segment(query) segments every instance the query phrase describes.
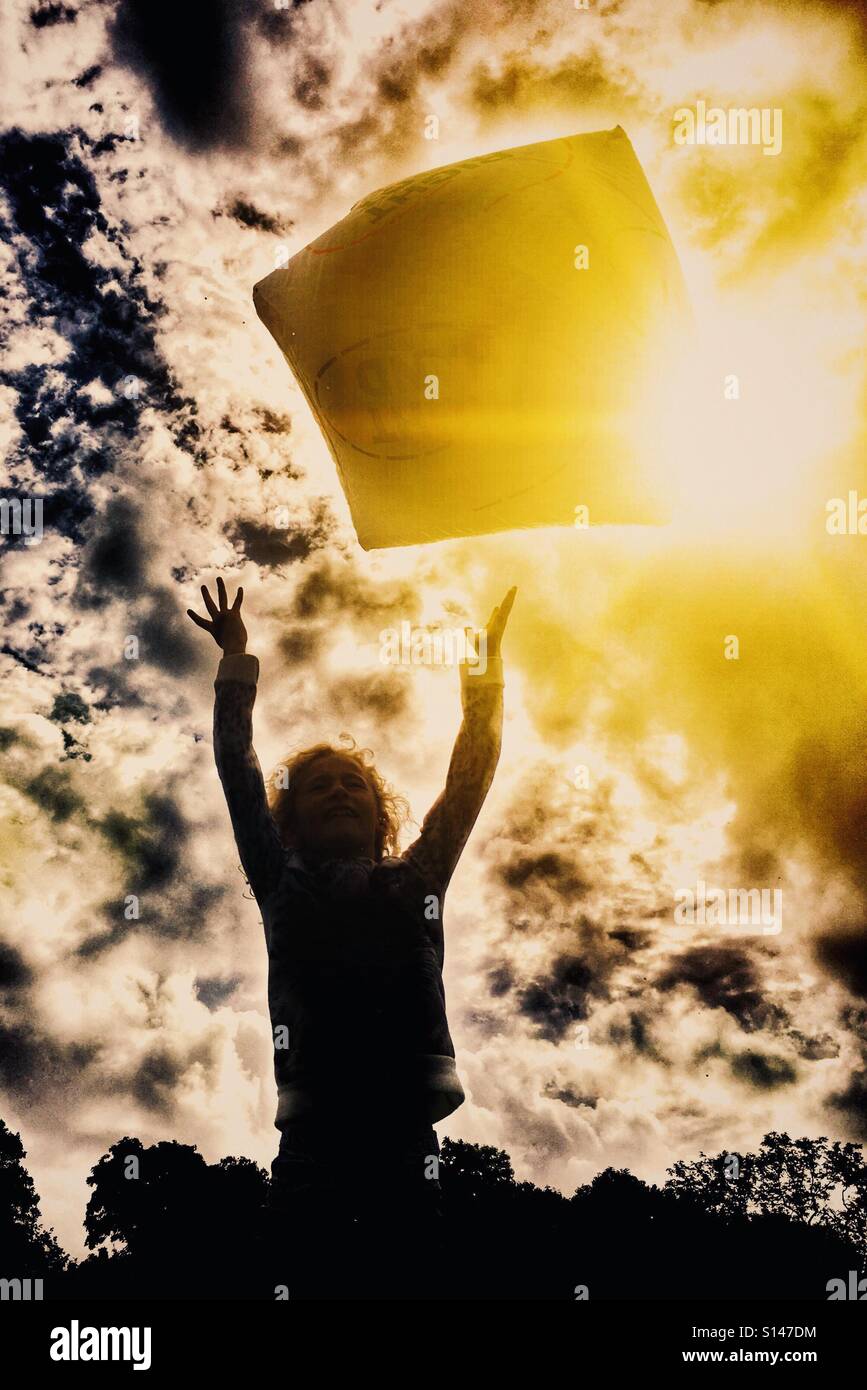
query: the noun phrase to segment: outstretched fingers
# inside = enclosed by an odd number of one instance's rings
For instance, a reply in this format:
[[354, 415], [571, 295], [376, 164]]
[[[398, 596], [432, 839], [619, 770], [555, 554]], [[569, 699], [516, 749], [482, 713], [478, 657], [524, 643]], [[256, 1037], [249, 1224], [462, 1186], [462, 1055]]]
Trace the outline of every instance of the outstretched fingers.
[[222, 577], [218, 576], [216, 582], [217, 603], [212, 597], [206, 585], [201, 586], [202, 597], [210, 619], [202, 618], [191, 609], [186, 610], [189, 617], [199, 626], [213, 635], [219, 644], [220, 638], [218, 634], [224, 629], [224, 621], [229, 613], [236, 613], [240, 624], [240, 609], [243, 598], [243, 588], [239, 587], [231, 608], [228, 606], [226, 586]]
[[488, 635], [489, 641], [499, 642], [502, 635], [513, 605], [517, 590], [516, 586], [513, 586], [506, 595], [502, 603], [495, 608], [488, 625]]

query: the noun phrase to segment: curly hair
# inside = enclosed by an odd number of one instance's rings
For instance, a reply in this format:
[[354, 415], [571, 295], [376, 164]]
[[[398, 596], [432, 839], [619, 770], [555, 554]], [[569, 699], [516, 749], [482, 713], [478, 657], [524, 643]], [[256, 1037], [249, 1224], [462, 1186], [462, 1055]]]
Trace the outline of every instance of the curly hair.
[[298, 773], [322, 756], [336, 755], [348, 758], [356, 764], [365, 776], [374, 795], [377, 808], [377, 825], [375, 845], [375, 860], [399, 854], [399, 838], [402, 827], [409, 818], [409, 805], [405, 798], [393, 790], [382, 778], [374, 766], [372, 750], [359, 747], [350, 735], [339, 735], [344, 746], [336, 747], [324, 741], [290, 755], [274, 769], [268, 779], [266, 786], [269, 809], [281, 835], [293, 829], [294, 807]]

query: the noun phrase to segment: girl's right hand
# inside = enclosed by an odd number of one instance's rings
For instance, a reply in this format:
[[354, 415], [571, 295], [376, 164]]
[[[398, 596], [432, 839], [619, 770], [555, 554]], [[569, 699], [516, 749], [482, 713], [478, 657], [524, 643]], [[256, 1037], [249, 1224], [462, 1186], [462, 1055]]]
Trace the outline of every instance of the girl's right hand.
[[206, 586], [202, 584], [201, 591], [204, 602], [210, 616], [210, 620], [203, 618], [190, 609], [187, 610], [188, 616], [199, 626], [212, 635], [216, 643], [226, 655], [244, 653], [246, 649], [247, 633], [242, 619], [240, 610], [243, 597], [243, 587], [239, 588], [232, 607], [228, 608], [226, 588], [222, 577], [217, 577], [216, 584], [218, 604], [213, 601]]

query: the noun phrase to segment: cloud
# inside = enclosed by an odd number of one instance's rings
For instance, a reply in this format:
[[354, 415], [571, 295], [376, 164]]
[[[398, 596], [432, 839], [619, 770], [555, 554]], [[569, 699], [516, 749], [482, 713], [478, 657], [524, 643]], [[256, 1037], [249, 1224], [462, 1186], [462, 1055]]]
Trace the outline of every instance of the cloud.
[[797, 1078], [797, 1071], [786, 1059], [753, 1051], [745, 1051], [733, 1059], [732, 1070], [737, 1077], [744, 1080], [757, 1089], [765, 1090], [793, 1084]]
[[16, 991], [27, 985], [32, 978], [32, 973], [24, 961], [20, 953], [10, 946], [2, 945], [0, 949], [0, 990], [7, 992]]
[[46, 1032], [23, 1020], [11, 1026], [0, 1022], [0, 1080], [13, 1102], [31, 1107], [42, 1105], [47, 1088], [58, 1092], [77, 1083], [83, 1070], [92, 1062], [98, 1050], [94, 1042], [61, 1046]]
[[252, 119], [252, 98], [248, 27], [257, 7], [249, 3], [234, 3], [230, 0], [196, 0], [181, 9], [165, 0], [119, 0], [110, 30], [115, 60], [146, 79], [166, 129], [186, 148], [199, 152], [220, 146], [242, 148], [249, 138]]
[[814, 943], [816, 957], [825, 970], [844, 984], [856, 998], [867, 999], [867, 930], [862, 924], [849, 927], [842, 927], [818, 933]]
[[75, 8], [58, 3], [45, 2], [45, 0], [41, 1], [31, 9], [29, 19], [34, 28], [38, 29], [59, 24], [66, 24], [74, 22], [77, 12]]
[[[38, 494], [47, 498], [47, 525], [77, 544], [84, 538], [95, 506], [91, 488], [134, 449], [139, 426], [139, 388], [147, 388], [149, 406], [164, 412], [180, 445], [191, 443], [197, 431], [187, 403], [183, 405], [156, 344], [155, 306], [141, 282], [141, 266], [125, 249], [123, 231], [103, 214], [95, 169], [94, 142], [80, 130], [40, 136], [13, 129], [0, 138], [0, 165], [10, 213], [0, 227], [0, 234], [14, 255], [19, 280], [13, 292], [12, 338], [42, 325], [63, 339], [62, 352], [50, 363], [15, 365], [15, 352], [0, 378], [15, 394], [15, 415], [21, 435], [8, 464], [10, 478], [25, 495], [38, 479]], [[109, 253], [110, 264], [100, 264], [98, 247]]]
[[264, 212], [242, 198], [235, 198], [228, 209], [228, 215], [234, 219], [243, 226], [271, 233], [278, 234], [288, 229], [289, 225], [280, 218]]
[[230, 533], [232, 539], [241, 549], [246, 557], [257, 565], [262, 567], [281, 566], [305, 560], [316, 550], [322, 548], [327, 542], [333, 526], [327, 509], [323, 506], [318, 515], [313, 517], [308, 525], [291, 526], [284, 532], [279, 532], [273, 527], [255, 520], [242, 518], [234, 525]]
[[83, 606], [101, 607], [119, 596], [129, 597], [139, 593], [145, 579], [147, 567], [145, 548], [139, 530], [139, 513], [130, 498], [112, 498], [101, 517], [98, 528], [84, 548], [76, 592], [76, 601]]
[[583, 953], [557, 956], [551, 963], [548, 973], [542, 979], [535, 979], [517, 991], [517, 1001], [520, 1011], [533, 1021], [540, 1035], [549, 1041], [559, 1041], [567, 1035], [576, 1020], [586, 1019], [588, 1000], [594, 981], [593, 972]]
[[757, 972], [755, 960], [738, 948], [705, 946], [690, 949], [671, 960], [656, 983], [663, 991], [685, 984], [694, 989], [703, 1004], [710, 1008], [722, 1007], [730, 1013], [748, 1034], [757, 1030], [774, 1030], [787, 1022], [786, 1013], [769, 998]]
[[857, 1141], [867, 1141], [867, 1066], [862, 1066], [851, 1073], [844, 1088], [829, 1098], [829, 1104], [845, 1116], [849, 1128]]

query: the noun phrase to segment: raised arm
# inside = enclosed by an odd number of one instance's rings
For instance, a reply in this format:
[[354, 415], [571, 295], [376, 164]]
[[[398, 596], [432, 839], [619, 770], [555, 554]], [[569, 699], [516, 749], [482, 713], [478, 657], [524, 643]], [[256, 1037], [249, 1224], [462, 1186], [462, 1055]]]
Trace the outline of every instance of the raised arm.
[[217, 605], [203, 585], [201, 591], [210, 616], [210, 622], [187, 610], [191, 619], [212, 635], [224, 652], [216, 674], [213, 737], [215, 761], [226, 799], [240, 859], [260, 908], [278, 884], [284, 857], [283, 848], [277, 828], [269, 811], [262, 771], [252, 744], [252, 713], [256, 695], [259, 666], [258, 658], [246, 652], [247, 635], [240, 612], [244, 589], [239, 589], [233, 605], [229, 609], [223, 579], [217, 578]]
[[418, 838], [402, 857], [414, 865], [429, 884], [438, 890], [441, 911], [444, 894], [491, 785], [500, 754], [503, 716], [503, 672], [500, 645], [503, 631], [517, 591], [513, 587], [499, 607], [495, 608], [478, 644], [481, 652], [486, 645], [486, 665], [484, 671], [465, 662], [460, 665], [463, 718], [453, 750], [444, 790], [425, 818]]

